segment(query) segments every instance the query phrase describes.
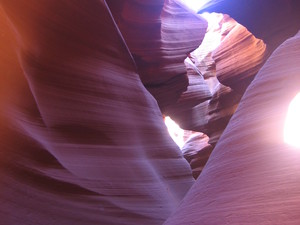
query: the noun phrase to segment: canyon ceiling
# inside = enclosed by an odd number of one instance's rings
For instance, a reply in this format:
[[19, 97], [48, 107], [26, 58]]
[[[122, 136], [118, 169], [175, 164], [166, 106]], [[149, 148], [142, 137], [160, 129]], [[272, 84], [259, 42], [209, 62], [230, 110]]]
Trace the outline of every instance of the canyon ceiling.
[[[300, 151], [283, 142], [283, 129], [289, 103], [300, 90], [300, 0], [213, 0], [196, 14], [184, 7], [181, 2], [173, 0], [73, 0], [67, 1], [51, 0], [0, 0], [0, 207], [0, 225], [77, 225], [88, 224], [118, 225], [261, 224], [300, 224]], [[185, 131], [185, 143], [181, 150], [172, 140], [164, 123], [164, 116], [171, 116]]]

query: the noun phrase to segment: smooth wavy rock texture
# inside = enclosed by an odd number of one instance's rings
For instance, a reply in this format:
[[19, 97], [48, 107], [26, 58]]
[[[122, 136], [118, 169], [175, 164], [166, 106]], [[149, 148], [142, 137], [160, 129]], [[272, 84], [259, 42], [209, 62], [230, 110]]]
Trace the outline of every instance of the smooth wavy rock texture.
[[[188, 89], [180, 97], [176, 104], [166, 107], [165, 113], [175, 120], [183, 129], [196, 131], [197, 132], [202, 132], [209, 136], [208, 142], [212, 149], [218, 141], [221, 135], [226, 127], [240, 100], [242, 94], [220, 83], [217, 78], [217, 73], [221, 73], [225, 71], [235, 74], [235, 78], [238, 80], [240, 76], [233, 72], [237, 69], [230, 62], [235, 60], [235, 57], [240, 55], [226, 54], [227, 59], [220, 60], [222, 64], [228, 62], [228, 65], [216, 66], [213, 54], [216, 49], [222, 49], [224, 40], [231, 40], [227, 35], [232, 36], [232, 33], [240, 34], [240, 31], [245, 29], [229, 16], [215, 13], [201, 15], [208, 20], [208, 26], [206, 34], [201, 44], [197, 49], [193, 51], [185, 61], [189, 82]], [[194, 177], [198, 177], [210, 155], [200, 147], [193, 156], [193, 160], [188, 160], [193, 171]], [[237, 42], [236, 52], [238, 48], [244, 49], [249, 47], [247, 42]], [[192, 142], [197, 146], [198, 139], [193, 138]], [[251, 57], [248, 53], [249, 60], [255, 61]], [[258, 66], [254, 63], [249, 66]], [[198, 146], [202, 146], [201, 140]], [[257, 51], [252, 48], [251, 52]], [[222, 66], [226, 69], [222, 70]], [[216, 67], [221, 70], [216, 70]], [[237, 27], [235, 31], [232, 30]]]
[[208, 143], [209, 139], [208, 136], [202, 133], [195, 133], [191, 135], [188, 138], [182, 148], [182, 151], [186, 159], [190, 164], [194, 178], [197, 179], [204, 167], [213, 149], [213, 146]]
[[300, 47], [300, 31], [298, 34], [284, 42], [272, 55], [261, 69], [241, 100], [239, 106], [210, 157], [208, 162], [197, 181], [190, 190], [175, 213], [166, 221], [165, 225], [200, 224], [233, 224], [284, 224], [295, 225], [300, 223], [299, 211], [300, 203], [299, 199], [300, 159], [300, 150], [283, 143], [283, 131], [285, 119], [290, 101], [300, 90]]
[[[229, 120], [235, 111], [243, 92], [234, 90], [230, 87], [225, 85], [235, 86], [235, 80], [242, 81], [243, 77], [249, 75], [252, 79], [255, 73], [249, 72], [253, 67], [258, 68], [261, 66], [261, 61], [256, 59], [257, 48], [253, 48], [252, 41], [262, 43], [258, 40], [233, 19], [227, 15], [213, 13], [203, 15], [208, 21], [208, 28], [204, 39], [200, 46], [194, 51], [190, 55], [186, 62], [187, 71], [189, 80], [196, 79], [202, 81], [201, 86], [195, 88], [198, 98], [193, 98], [187, 99], [193, 87], [191, 80], [187, 91], [183, 93], [177, 103], [167, 108], [166, 113], [172, 117], [183, 129], [206, 133], [210, 138], [210, 144], [215, 145], [226, 126]], [[244, 49], [250, 49], [252, 50], [242, 54], [247, 54], [248, 61], [253, 62], [248, 66], [243, 62], [239, 65], [243, 65], [237, 68], [232, 63], [243, 56], [236, 53], [232, 53], [228, 44], [228, 49], [221, 50], [225, 47], [226, 40], [230, 40], [232, 36], [242, 36], [244, 30], [250, 37], [250, 42], [237, 40], [234, 52]], [[230, 84], [220, 84], [217, 75], [226, 76], [232, 78]], [[217, 53], [221, 51], [224, 54], [221, 58]], [[214, 54], [215, 50], [218, 61], [215, 61]], [[245, 74], [236, 73], [244, 71]], [[187, 102], [190, 104], [182, 104]]]
[[239, 23], [247, 28], [255, 37], [264, 41], [267, 45], [268, 56], [283, 42], [288, 38], [294, 36], [300, 28], [299, 20], [300, 22], [300, 1], [296, 0], [266, 0], [262, 1], [256, 0], [215, 0], [211, 0], [208, 5], [203, 7], [199, 12], [215, 12], [229, 15]]
[[[216, 66], [216, 75], [220, 83], [240, 92], [243, 93], [259, 70], [265, 61], [267, 56], [266, 45], [262, 40], [258, 39], [246, 29], [246, 28], [227, 16], [224, 16], [220, 30], [223, 37], [220, 42], [220, 45], [213, 51], [212, 56]], [[230, 29], [227, 28], [229, 23]]]
[[185, 62], [188, 79], [188, 83], [187, 90], [182, 93], [176, 103], [174, 103], [166, 107], [163, 112], [168, 115], [170, 115], [175, 118], [176, 118], [178, 123], [183, 127], [188, 128], [187, 130], [191, 130], [190, 127], [186, 127], [183, 125], [185, 122], [190, 120], [190, 118], [182, 118], [179, 116], [185, 116], [185, 111], [191, 109], [199, 104], [204, 102], [212, 98], [212, 94], [208, 85], [201, 74], [201, 73], [191, 60], [186, 57]]
[[189, 53], [198, 47], [204, 37], [207, 26], [206, 20], [196, 14], [192, 14], [184, 9], [173, 0], [167, 0], [162, 4], [163, 1], [151, 1], [143, 0], [133, 1], [125, 0], [121, 3], [114, 1], [109, 1], [109, 4], [115, 17], [121, 32], [136, 62], [139, 74], [144, 85], [156, 99], [161, 109], [164, 111], [165, 107], [176, 103], [182, 93], [187, 90], [188, 82], [186, 69], [183, 62]]
[[[1, 217], [0, 224], [10, 225], [97, 224], [107, 225], [120, 224], [162, 224], [175, 209], [194, 181], [189, 166], [179, 149], [168, 135], [161, 113], [155, 100], [144, 87], [137, 72], [135, 63], [113, 18], [105, 1], [94, 0], [52, 1], [10, 1], [1, 1], [1, 25], [12, 36], [1, 35], [1, 45], [8, 57], [0, 56], [16, 67], [1, 68], [1, 86], [6, 87], [7, 92], [1, 91], [4, 96], [1, 100], [0, 149], [0, 211]], [[191, 48], [181, 45], [182, 51], [180, 57]], [[168, 26], [167, 22], [164, 34], [168, 34]], [[167, 39], [163, 44], [170, 47]], [[16, 40], [9, 43], [10, 38]], [[177, 30], [174, 35], [179, 35]]]
[[[206, 13], [201, 15], [208, 20], [208, 28], [205, 37], [201, 44], [196, 50], [192, 52], [186, 60], [187, 71], [189, 80], [194, 77], [202, 81], [201, 86], [195, 86], [197, 95], [193, 94], [193, 98], [188, 98], [193, 87], [191, 82], [189, 82], [188, 90], [181, 95], [177, 103], [167, 108], [166, 113], [172, 117], [184, 129], [202, 132], [209, 136], [208, 142], [211, 147], [215, 146], [235, 111], [243, 93], [265, 61], [267, 54], [265, 42], [256, 38], [243, 26], [238, 23], [228, 15], [213, 13], [208, 14]], [[198, 148], [199, 154], [193, 154], [194, 161], [188, 160], [194, 173], [194, 177], [197, 177], [202, 170], [209, 157], [208, 153], [200, 154], [202, 147]], [[197, 140], [192, 141], [196, 144]], [[200, 147], [203, 144], [199, 142]], [[198, 161], [202, 163], [194, 163]]]

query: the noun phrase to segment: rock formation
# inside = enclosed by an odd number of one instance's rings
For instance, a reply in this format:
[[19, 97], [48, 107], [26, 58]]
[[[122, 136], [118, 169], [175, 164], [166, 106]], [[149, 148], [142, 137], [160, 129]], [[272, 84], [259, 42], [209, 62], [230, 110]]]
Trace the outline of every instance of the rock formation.
[[190, 164], [194, 178], [197, 179], [206, 164], [209, 157], [213, 149], [212, 145], [208, 143], [209, 139], [206, 134], [200, 133], [195, 133], [191, 135], [190, 135], [186, 142], [182, 148], [183, 155]]
[[163, 112], [164, 108], [177, 102], [182, 92], [186, 90], [188, 85], [187, 72], [183, 62], [189, 53], [199, 46], [205, 34], [207, 26], [206, 20], [199, 16], [194, 15], [180, 7], [174, 0], [158, 1], [134, 1], [124, 0], [121, 8], [119, 2], [113, 1], [108, 1], [116, 20], [119, 28], [135, 60], [139, 74], [143, 83], [147, 89], [156, 99]]
[[223, 134], [199, 178], [184, 199], [181, 205], [164, 225], [187, 224], [298, 224], [300, 219], [297, 210], [300, 206], [299, 195], [299, 185], [298, 181], [300, 177], [299, 167], [300, 153], [297, 149], [289, 146], [283, 142], [283, 130], [285, 118], [290, 101], [300, 90], [300, 63], [300, 31], [296, 36], [283, 43], [272, 55], [260, 71], [246, 92], [241, 101], [238, 108]]
[[[227, 15], [213, 13], [203, 15], [208, 21], [208, 28], [204, 39], [199, 48], [192, 52], [186, 62], [187, 72], [189, 80], [188, 89], [180, 97], [176, 104], [171, 105], [166, 108], [165, 113], [173, 118], [184, 129], [198, 132], [202, 132], [209, 136], [209, 141], [210, 146], [214, 147], [222, 134], [235, 110], [244, 92], [266, 59], [267, 55], [266, 46], [264, 42], [255, 37], [243, 26]], [[210, 154], [201, 155], [202, 149], [199, 149], [201, 165], [196, 169], [195, 164], [191, 165], [192, 169], [197, 171], [194, 175], [201, 171]], [[198, 153], [193, 149], [194, 157], [197, 157]], [[202, 146], [201, 141], [199, 144], [195, 143], [195, 146]], [[197, 81], [197, 86], [194, 85], [196, 79]], [[189, 141], [197, 142], [197, 139]]]
[[[31, 0], [29, 1], [2, 1], [1, 25], [6, 31], [2, 37], [1, 46], [8, 54], [1, 76], [16, 80], [19, 82], [2, 84], [8, 91], [1, 92], [6, 97], [1, 103], [1, 146], [0, 199], [1, 224], [61, 224], [161, 224], [174, 210], [194, 181], [187, 163], [179, 149], [169, 137], [156, 101], [144, 87], [137, 72], [135, 62], [115, 22], [105, 1], [51, 1], [43, 2]], [[194, 43], [184, 41], [181, 45], [182, 54], [174, 62], [177, 67], [184, 68], [183, 55], [202, 42], [197, 38]], [[200, 25], [201, 30], [196, 29], [199, 36], [204, 35], [206, 22], [201, 26], [203, 20], [197, 19]], [[163, 40], [168, 48], [169, 38], [167, 29]], [[9, 49], [8, 44], [11, 37], [16, 39]], [[177, 57], [172, 52], [171, 57]], [[171, 8], [169, 14], [173, 13]]]
[[[249, 1], [249, 10], [244, 9], [245, 0], [216, 0], [206, 5], [206, 10], [220, 12], [201, 16], [189, 13], [174, 0], [94, 0], [50, 1], [28, 0], [24, 1], [0, 0], [0, 225], [51, 225], [84, 224], [123, 225], [224, 224], [299, 224], [298, 209], [300, 205], [298, 186], [299, 172], [299, 152], [283, 143], [282, 136], [284, 120], [289, 102], [299, 91], [300, 75], [300, 33], [285, 42], [275, 51], [282, 42], [296, 33], [299, 28], [299, 0]], [[171, 139], [163, 122], [163, 114], [170, 116], [192, 135], [181, 150]], [[215, 16], [215, 28], [206, 22], [207, 16]], [[193, 176], [198, 178], [195, 183]]]
[[268, 47], [268, 54], [270, 54], [283, 42], [288, 38], [296, 34], [300, 27], [299, 20], [300, 22], [300, 13], [299, 15], [300, 5], [298, 0], [266, 0], [262, 1], [256, 0], [217, 0], [209, 1], [208, 6], [200, 10], [200, 12], [216, 12], [230, 15], [234, 19], [249, 30], [254, 36], [264, 41]]

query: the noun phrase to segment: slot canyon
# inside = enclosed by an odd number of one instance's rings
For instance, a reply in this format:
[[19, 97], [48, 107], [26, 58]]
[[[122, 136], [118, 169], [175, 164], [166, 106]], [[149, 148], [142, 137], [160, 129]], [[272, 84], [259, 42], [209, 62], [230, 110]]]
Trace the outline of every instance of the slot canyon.
[[300, 225], [300, 0], [85, 0], [0, 0], [0, 225], [216, 225], [277, 225]]

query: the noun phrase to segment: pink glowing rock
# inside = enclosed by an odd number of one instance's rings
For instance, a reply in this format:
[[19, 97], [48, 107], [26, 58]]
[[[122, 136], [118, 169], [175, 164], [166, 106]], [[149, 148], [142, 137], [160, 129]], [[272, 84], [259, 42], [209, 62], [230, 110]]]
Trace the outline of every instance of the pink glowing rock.
[[226, 35], [221, 41], [219, 46], [213, 51], [212, 58], [214, 59], [216, 66], [216, 75], [219, 81], [223, 84], [232, 88], [233, 89], [243, 93], [265, 61], [267, 55], [266, 46], [264, 42], [256, 38], [244, 27], [232, 19], [227, 21], [222, 25], [220, 29], [224, 29], [223, 26], [226, 27], [226, 23], [233, 24], [230, 30], [226, 30]]
[[255, 37], [264, 41], [267, 45], [268, 54], [272, 53], [278, 46], [288, 38], [296, 34], [300, 27], [299, 20], [300, 22], [300, 2], [297, 0], [266, 0], [262, 1], [256, 0], [248, 1], [250, 0], [220, 0], [222, 1], [214, 0], [210, 0], [211, 5], [202, 9], [201, 12], [216, 12], [230, 15], [233, 18], [240, 24], [247, 28]]
[[[202, 86], [195, 91], [198, 95], [205, 96], [200, 100], [194, 98], [188, 101], [186, 100], [187, 96], [183, 93], [176, 105], [167, 108], [166, 113], [172, 117], [183, 129], [206, 133], [210, 138], [209, 143], [214, 146], [218, 141], [235, 110], [245, 89], [254, 77], [266, 58], [266, 46], [263, 41], [256, 38], [244, 27], [227, 15], [212, 13], [201, 15], [208, 20], [208, 28], [204, 39], [200, 46], [190, 54], [189, 58], [198, 72], [198, 79], [202, 78]], [[187, 63], [188, 78], [193, 74]], [[193, 102], [194, 104], [187, 105], [179, 104], [186, 102]], [[188, 90], [193, 86], [189, 85]]]
[[[169, 137], [156, 101], [143, 86], [127, 47], [104, 1], [51, 1], [43, 2], [31, 0], [22, 2], [16, 1], [5, 1], [0, 4], [6, 14], [1, 14], [1, 26], [10, 28], [17, 43], [7, 50], [13, 53], [9, 57], [18, 67], [10, 71], [9, 77], [17, 77], [17, 83], [3, 81], [3, 86], [10, 85], [7, 100], [1, 101], [0, 128], [1, 149], [0, 166], [0, 202], [1, 224], [39, 224], [48, 225], [59, 224], [161, 224], [175, 209], [193, 182], [189, 166], [178, 148]], [[10, 39], [1, 35], [1, 48], [6, 47], [2, 42]]]
[[196, 133], [192, 135], [191, 135], [182, 148], [182, 151], [186, 159], [190, 164], [194, 178], [197, 179], [200, 174], [202, 171], [211, 153], [213, 148], [213, 146], [208, 143], [209, 139], [208, 136], [202, 133]]
[[285, 118], [290, 101], [300, 89], [300, 48], [300, 31], [296, 36], [283, 43], [272, 55], [261, 69], [241, 100], [239, 106], [210, 157], [208, 162], [195, 184], [190, 190], [177, 210], [167, 221], [164, 225], [200, 224], [300, 224], [300, 219], [298, 211], [300, 206], [299, 189], [300, 169], [299, 171], [300, 152], [296, 149], [283, 143], [283, 130]]
[[190, 13], [184, 9], [173, 0], [166, 0], [163, 6], [161, 1], [150, 2], [145, 0], [132, 2], [133, 1], [123, 1], [123, 6], [119, 7], [120, 2], [109, 1], [109, 4], [115, 17], [121, 32], [135, 60], [139, 74], [144, 85], [156, 99], [161, 109], [164, 110], [166, 106], [176, 103], [182, 93], [187, 89], [188, 82], [185, 65], [182, 63], [188, 54], [199, 46], [205, 34], [207, 26], [207, 22], [201, 17]]

